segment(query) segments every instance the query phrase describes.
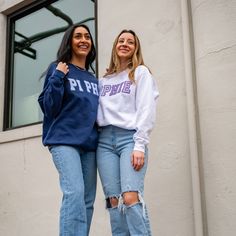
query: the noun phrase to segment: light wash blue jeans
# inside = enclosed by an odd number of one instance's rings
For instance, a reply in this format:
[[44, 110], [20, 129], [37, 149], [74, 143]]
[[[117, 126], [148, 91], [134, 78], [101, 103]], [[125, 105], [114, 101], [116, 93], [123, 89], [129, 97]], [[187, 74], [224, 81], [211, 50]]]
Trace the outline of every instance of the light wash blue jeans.
[[63, 195], [62, 203], [60, 213], [60, 236], [85, 236], [89, 235], [89, 231], [92, 217], [93, 213], [93, 207], [95, 199], [96, 191], [96, 183], [97, 177], [95, 152], [87, 152], [83, 151], [76, 147], [70, 146], [59, 145], [49, 147], [55, 165], [59, 174], [60, 185]]
[[[110, 219], [112, 234], [114, 236], [151, 236], [150, 224], [148, 218], [147, 209], [143, 199], [144, 183], [144, 179], [147, 167], [147, 150], [145, 154], [145, 164], [140, 171], [135, 171], [131, 163], [131, 155], [134, 145], [133, 136], [135, 132], [134, 130], [129, 130], [123, 129], [113, 126], [100, 127], [99, 140], [97, 151], [97, 161], [98, 169], [107, 203], [107, 208], [110, 214]], [[138, 192], [139, 202], [129, 206], [125, 205], [123, 202], [122, 193], [131, 191]], [[109, 200], [112, 196], [119, 200], [118, 207], [112, 207]]]

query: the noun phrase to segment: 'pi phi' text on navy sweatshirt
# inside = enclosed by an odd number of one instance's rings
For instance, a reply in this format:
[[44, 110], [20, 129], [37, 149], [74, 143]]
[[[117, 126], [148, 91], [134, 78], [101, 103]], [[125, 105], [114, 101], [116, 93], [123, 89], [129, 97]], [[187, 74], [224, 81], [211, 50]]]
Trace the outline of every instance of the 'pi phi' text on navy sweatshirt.
[[44, 115], [43, 124], [43, 143], [45, 146], [56, 145], [67, 145], [78, 146], [85, 150], [89, 151], [95, 150], [97, 145], [97, 133], [96, 122], [98, 103], [98, 81], [91, 73], [85, 70], [82, 70], [72, 64], [68, 64], [69, 68], [69, 71], [66, 76], [63, 72], [56, 70], [57, 63], [53, 63], [49, 69], [45, 79], [44, 88], [38, 99], [38, 101]]

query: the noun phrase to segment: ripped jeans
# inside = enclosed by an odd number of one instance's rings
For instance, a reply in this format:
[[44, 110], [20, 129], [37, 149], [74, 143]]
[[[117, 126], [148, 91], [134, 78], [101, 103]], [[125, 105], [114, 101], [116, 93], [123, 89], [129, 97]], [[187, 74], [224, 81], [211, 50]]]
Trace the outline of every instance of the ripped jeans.
[[[145, 153], [145, 163], [142, 169], [138, 171], [135, 171], [131, 163], [131, 155], [134, 145], [133, 136], [136, 130], [128, 130], [109, 125], [110, 126], [100, 127], [99, 140], [97, 151], [97, 164], [99, 173], [107, 203], [107, 208], [109, 212], [112, 234], [114, 236], [151, 236], [150, 225], [146, 206], [143, 199], [144, 183], [144, 179], [147, 167], [147, 149]], [[139, 202], [129, 205], [124, 205], [122, 194], [126, 192], [137, 192], [138, 194]], [[117, 207], [112, 207], [110, 204], [109, 198], [117, 198], [119, 203]]]

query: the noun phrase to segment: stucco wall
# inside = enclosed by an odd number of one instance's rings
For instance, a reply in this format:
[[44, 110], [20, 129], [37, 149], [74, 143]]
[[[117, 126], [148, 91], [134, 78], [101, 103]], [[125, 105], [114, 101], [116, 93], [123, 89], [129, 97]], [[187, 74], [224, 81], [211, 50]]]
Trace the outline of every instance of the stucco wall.
[[236, 174], [236, 69], [236, 2], [232, 0], [214, 0], [206, 1], [192, 0], [192, 9], [195, 49], [196, 71], [198, 98], [199, 110], [200, 136], [202, 145], [201, 162], [205, 193], [207, 222], [209, 234], [213, 236], [234, 235], [236, 231], [235, 219], [236, 215], [236, 184], [235, 178]]
[[1, 180], [0, 203], [0, 235], [12, 236], [17, 235], [56, 235], [57, 229], [56, 223], [57, 219], [57, 215], [55, 214], [58, 210], [59, 204], [59, 193], [57, 184], [57, 174], [45, 149], [42, 148], [40, 138], [30, 138], [0, 145], [1, 161], [1, 167], [0, 176]]
[[[109, 62], [111, 49], [114, 38], [123, 28], [132, 29], [138, 34], [141, 42], [145, 62], [150, 68], [157, 81], [160, 92], [160, 97], [157, 108], [157, 122], [151, 138], [149, 165], [146, 179], [145, 198], [150, 214], [153, 235], [162, 236], [234, 236], [236, 229], [235, 223], [236, 219], [236, 163], [235, 159], [236, 147], [236, 82], [235, 78], [236, 72], [236, 3], [232, 0], [213, 0], [205, 1], [195, 0], [190, 1], [184, 0], [141, 0], [117, 1], [98, 0], [98, 56], [99, 76], [103, 74]], [[15, 236], [58, 235], [58, 215], [61, 198], [57, 174], [47, 149], [41, 146], [41, 125], [0, 132], [0, 235]], [[0, 12], [5, 11], [0, 16], [0, 28], [1, 32], [0, 43], [0, 79], [0, 110], [3, 111], [4, 78], [5, 68], [5, 30], [6, 19], [5, 14], [30, 1], [15, 1], [0, 1]], [[104, 199], [99, 180], [95, 211], [91, 231], [91, 236], [111, 236], [108, 213], [104, 208]], [[2, 126], [2, 111], [0, 117], [0, 129]]]

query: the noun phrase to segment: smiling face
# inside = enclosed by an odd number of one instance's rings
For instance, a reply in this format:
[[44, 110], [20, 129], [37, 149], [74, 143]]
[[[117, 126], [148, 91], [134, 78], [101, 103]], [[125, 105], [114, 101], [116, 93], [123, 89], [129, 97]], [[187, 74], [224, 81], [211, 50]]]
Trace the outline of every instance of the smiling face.
[[124, 33], [122, 33], [119, 37], [116, 46], [116, 53], [121, 62], [125, 62], [130, 60], [132, 57], [135, 51], [135, 39], [133, 35], [133, 34], [126, 32]]
[[89, 33], [85, 28], [80, 26], [80, 27], [75, 28], [74, 32], [73, 33], [71, 45], [72, 45], [72, 58], [76, 57], [79, 58], [86, 58], [89, 53], [91, 49], [92, 44], [91, 37]]

